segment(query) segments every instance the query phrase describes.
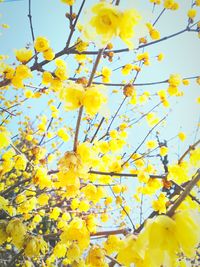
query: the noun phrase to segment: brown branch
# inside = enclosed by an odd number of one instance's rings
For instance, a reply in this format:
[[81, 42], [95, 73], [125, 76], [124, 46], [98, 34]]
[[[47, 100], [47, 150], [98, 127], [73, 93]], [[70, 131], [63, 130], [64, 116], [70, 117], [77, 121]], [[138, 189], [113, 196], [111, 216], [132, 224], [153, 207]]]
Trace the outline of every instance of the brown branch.
[[34, 43], [35, 38], [34, 33], [32, 20], [31, 9], [31, 0], [29, 0], [29, 11], [28, 15], [30, 26], [31, 32], [32, 40]]
[[194, 144], [189, 146], [189, 147], [180, 158], [178, 161], [178, 164], [180, 164], [186, 156], [191, 150], [195, 149], [195, 148], [200, 142], [200, 140], [198, 140], [198, 141], [194, 143]]
[[[121, 177], [137, 177], [137, 174], [122, 173], [110, 172], [104, 172], [100, 171], [90, 170], [88, 173], [100, 175], [118, 176]], [[160, 175], [149, 175], [150, 178], [157, 179], [162, 179], [166, 176]]]
[[122, 229], [114, 230], [107, 231], [103, 231], [89, 234], [91, 235], [89, 236], [100, 236], [104, 235], [106, 236], [113, 235], [117, 235], [121, 234], [126, 235], [130, 232], [130, 229], [126, 228]]
[[200, 168], [193, 177], [191, 181], [187, 184], [183, 192], [182, 192], [178, 198], [167, 212], [166, 215], [171, 216], [169, 217], [173, 216], [176, 210], [189, 194], [190, 192], [200, 179]]
[[80, 126], [82, 116], [83, 110], [83, 106], [81, 106], [79, 110], [77, 121], [76, 126], [76, 128], [74, 142], [73, 151], [75, 151], [76, 153], [78, 142], [78, 138]]
[[111, 263], [110, 262], [109, 266], [110, 267], [110, 264], [112, 264], [114, 263], [118, 265], [118, 266], [122, 266], [116, 259], [108, 255], [105, 255], [105, 257], [109, 259], [110, 261], [111, 259]]
[[[183, 191], [186, 189], [184, 187], [178, 184], [173, 181], [171, 181], [180, 191], [178, 192]], [[190, 198], [198, 204], [200, 205], [200, 201], [194, 196], [192, 194], [188, 194], [189, 197], [190, 195]]]
[[100, 129], [100, 128], [102, 125], [105, 119], [105, 117], [103, 117], [100, 122], [90, 142], [90, 143], [94, 143], [93, 142], [97, 135]]

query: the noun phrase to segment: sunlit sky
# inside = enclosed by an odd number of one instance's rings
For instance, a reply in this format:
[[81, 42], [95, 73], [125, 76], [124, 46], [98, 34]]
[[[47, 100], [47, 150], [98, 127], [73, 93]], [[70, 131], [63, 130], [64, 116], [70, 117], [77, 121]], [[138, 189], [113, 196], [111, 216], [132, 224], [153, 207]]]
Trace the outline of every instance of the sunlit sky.
[[[142, 71], [136, 82], [141, 83], [160, 81], [167, 79], [171, 73], [178, 73], [183, 77], [188, 77], [200, 75], [200, 40], [196, 32], [187, 32], [176, 37], [144, 49], [150, 53], [151, 59], [151, 66], [142, 68]], [[179, 131], [184, 131], [187, 136], [187, 141], [183, 143], [175, 137], [170, 144], [172, 151], [172, 160], [176, 159], [186, 148], [196, 140], [198, 134], [196, 130], [199, 118], [199, 106], [196, 101], [200, 88], [195, 81], [192, 80], [189, 87], [181, 86], [180, 89], [184, 91], [184, 97], [180, 98], [173, 98], [171, 102], [171, 108], [167, 110], [162, 107], [156, 110], [161, 118], [167, 111], [171, 111], [166, 121], [166, 126], [158, 127], [163, 140], [167, 140], [177, 135]], [[35, 36], [45, 36], [50, 40], [51, 46], [56, 53], [64, 47], [69, 33], [68, 24], [65, 14], [70, 9], [58, 0], [32, 0], [32, 13], [34, 30]], [[32, 43], [29, 21], [27, 16], [28, 12], [28, 0], [20, 1], [12, 1], [0, 3], [0, 24], [5, 23], [9, 25], [10, 29], [1, 29], [0, 44], [0, 54], [10, 55], [9, 61], [13, 62], [13, 51], [23, 47], [28, 43]], [[191, 0], [178, 1], [180, 5], [180, 10], [176, 11], [166, 11], [155, 26], [161, 33], [161, 38], [177, 32], [185, 28], [187, 24], [187, 12], [191, 5]], [[152, 14], [152, 5], [148, 0], [134, 1], [129, 1], [121, 0], [119, 5], [123, 8], [137, 7], [146, 21], [148, 16], [153, 22], [163, 8], [160, 6], [155, 8]], [[135, 126], [130, 130], [129, 135], [130, 150], [138, 145], [145, 136], [148, 131], [148, 127], [144, 119], [139, 124]], [[101, 63], [112, 69], [124, 64], [132, 62], [135, 56], [135, 51], [116, 55], [112, 63], [107, 61]], [[34, 120], [35, 114], [48, 114], [46, 103], [42, 98], [35, 104], [28, 115]], [[154, 95], [157, 90], [167, 89], [167, 84], [152, 86], [143, 86], [137, 88], [139, 93], [148, 91]], [[116, 94], [108, 104], [112, 114], [122, 99], [122, 94]], [[130, 80], [131, 76], [126, 77], [121, 75], [120, 70], [113, 73], [111, 81], [115, 83], [120, 82], [125, 79]], [[150, 110], [160, 99], [156, 97], [143, 107], [141, 113]], [[71, 77], [75, 66], [74, 61], [67, 57], [65, 57]], [[21, 116], [13, 120], [9, 127], [10, 130], [15, 129], [18, 122], [24, 118]], [[125, 47], [123, 43], [118, 40], [113, 40], [114, 48], [121, 48]], [[163, 62], [158, 62], [154, 57], [162, 52], [165, 56]], [[75, 122], [72, 115], [67, 116], [67, 123], [73, 126]], [[121, 110], [121, 114], [129, 111], [131, 107], [125, 107]], [[89, 6], [97, 1], [87, 0], [85, 6]], [[137, 119], [141, 115], [133, 113], [127, 113]], [[82, 1], [76, 1], [75, 12]], [[109, 95], [114, 88], [110, 86], [107, 90]], [[77, 33], [71, 43], [72, 46], [77, 37]], [[150, 137], [152, 140], [155, 136], [155, 132]], [[200, 8], [198, 8], [198, 18], [200, 13]], [[76, 116], [76, 112], [72, 114]]]

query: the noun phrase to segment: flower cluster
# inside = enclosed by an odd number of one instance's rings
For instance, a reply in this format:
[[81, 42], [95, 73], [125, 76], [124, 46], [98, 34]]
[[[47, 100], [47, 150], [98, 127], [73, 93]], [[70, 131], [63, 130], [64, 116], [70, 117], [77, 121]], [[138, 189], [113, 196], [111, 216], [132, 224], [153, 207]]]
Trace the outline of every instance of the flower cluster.
[[171, 218], [165, 215], [161, 215], [154, 219], [149, 219], [146, 224], [143, 230], [137, 237], [131, 235], [127, 237], [125, 242], [121, 245], [117, 258], [120, 263], [126, 266], [131, 266], [131, 264], [135, 264], [136, 267], [151, 266], [177, 266], [178, 260], [177, 253], [183, 253], [187, 257], [195, 257], [195, 250], [200, 241], [200, 233], [198, 225], [198, 222], [200, 219], [199, 215], [197, 211], [180, 210], [176, 212], [174, 216]]
[[106, 46], [110, 42], [113, 37], [119, 37], [126, 43], [129, 48], [133, 48], [133, 45], [130, 39], [134, 37], [134, 29], [141, 19], [141, 17], [137, 10], [133, 9], [122, 11], [117, 7], [105, 2], [101, 2], [94, 5], [91, 10], [92, 16], [87, 25], [83, 29], [83, 36], [88, 40], [92, 40], [96, 42], [101, 46]]
[[60, 99], [65, 103], [65, 109], [68, 110], [73, 110], [78, 108], [82, 106], [84, 106], [86, 113], [92, 116], [99, 112], [99, 111], [103, 104], [105, 104], [107, 99], [103, 92], [103, 88], [100, 86], [93, 85], [89, 87], [84, 87], [83, 85], [76, 83], [71, 83], [73, 82], [69, 83], [60, 90], [59, 95]]

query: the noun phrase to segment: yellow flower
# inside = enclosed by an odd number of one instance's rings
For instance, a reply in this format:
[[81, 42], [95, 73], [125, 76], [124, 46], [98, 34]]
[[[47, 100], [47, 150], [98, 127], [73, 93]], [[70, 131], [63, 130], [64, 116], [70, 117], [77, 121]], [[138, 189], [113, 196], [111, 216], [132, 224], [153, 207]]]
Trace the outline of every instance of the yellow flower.
[[6, 148], [6, 147], [10, 145], [11, 142], [10, 137], [10, 133], [6, 130], [7, 129], [1, 126], [0, 129], [0, 141], [1, 139], [0, 145], [0, 149]]
[[110, 82], [110, 77], [112, 73], [112, 70], [105, 66], [102, 68], [102, 70], [103, 82], [107, 82], [105, 83]]
[[173, 217], [173, 219], [176, 223], [175, 236], [174, 236], [178, 241], [182, 251], [188, 258], [194, 257], [196, 252], [196, 248], [198, 245], [200, 241], [200, 228], [199, 224], [200, 218], [199, 212], [195, 210], [190, 210], [186, 209], [186, 210], [177, 211]]
[[130, 266], [134, 264], [136, 266], [142, 266], [146, 267], [149, 265], [141, 265], [142, 263], [142, 258], [140, 255], [141, 250], [140, 247], [137, 247], [136, 238], [134, 235], [128, 235], [125, 239], [121, 241], [121, 244], [119, 248], [119, 252], [117, 256], [117, 261], [118, 261], [124, 266]]
[[75, 0], [61, 0], [62, 3], [67, 4], [71, 6], [75, 3]]
[[158, 123], [159, 122], [159, 118], [157, 117], [156, 117], [155, 113], [151, 112], [147, 114], [146, 117], [147, 122], [150, 127], [151, 127]]
[[[92, 13], [94, 14], [89, 23], [98, 35], [100, 35], [102, 39], [102, 43], [105, 45], [106, 44], [115, 36], [117, 36], [118, 24], [120, 20], [120, 13], [117, 9], [117, 8], [110, 4], [105, 2], [101, 2], [97, 4], [95, 4], [92, 8]], [[85, 36], [89, 35], [89, 32], [85, 31], [87, 32], [84, 32]]]
[[124, 86], [123, 90], [123, 94], [127, 97], [132, 97], [136, 96], [136, 90], [134, 86], [130, 84], [128, 84]]
[[90, 86], [92, 87], [88, 87], [84, 95], [83, 100], [83, 106], [85, 107], [86, 111], [86, 113], [92, 116], [96, 114], [100, 109], [103, 104], [106, 103], [106, 99], [107, 100], [104, 94], [100, 91], [100, 87], [94, 86]]
[[2, 209], [3, 210], [7, 210], [7, 207], [9, 204], [8, 200], [1, 196], [0, 197], [0, 211]]
[[39, 186], [40, 189], [45, 189], [43, 188], [50, 187], [52, 184], [52, 182], [50, 178], [47, 174], [47, 170], [45, 168], [39, 167], [36, 171], [36, 172], [33, 178], [33, 183]]
[[46, 85], [47, 85], [52, 82], [53, 78], [52, 74], [50, 72], [44, 71], [42, 75], [42, 83]]
[[65, 255], [67, 251], [66, 245], [60, 242], [58, 242], [54, 248], [53, 251], [53, 255], [57, 257], [57, 258], [61, 258], [66, 256]]
[[17, 60], [24, 64], [25, 63], [31, 59], [33, 55], [33, 52], [32, 51], [25, 48], [21, 48], [23, 49], [15, 50], [15, 55]]
[[7, 234], [12, 238], [12, 243], [18, 248], [22, 248], [22, 244], [23, 245], [26, 232], [26, 228], [25, 226], [20, 219], [12, 219], [8, 224], [6, 230]]
[[148, 149], [154, 149], [157, 145], [158, 147], [158, 145], [157, 141], [153, 140], [149, 140], [146, 144], [146, 145]]
[[157, 59], [158, 61], [162, 61], [164, 57], [164, 55], [165, 54], [162, 53], [158, 54]]
[[34, 95], [34, 93], [30, 90], [25, 90], [24, 94], [26, 98], [32, 98]]
[[59, 95], [60, 99], [64, 101], [65, 105], [65, 109], [68, 110], [73, 110], [78, 108], [82, 105], [84, 93], [85, 91], [82, 85], [80, 84], [74, 83], [70, 83], [68, 84], [60, 90]]
[[5, 220], [0, 220], [0, 245], [1, 245], [7, 240], [8, 236], [7, 231], [6, 233], [6, 229], [8, 222]]
[[85, 200], [81, 200], [79, 204], [79, 205], [78, 209], [83, 212], [87, 212], [90, 208], [90, 206], [89, 202]]
[[125, 10], [120, 17], [119, 22], [118, 20], [119, 26], [119, 37], [126, 43], [129, 48], [129, 49], [133, 49], [133, 45], [130, 39], [134, 37], [134, 27], [138, 24], [141, 19], [141, 17], [137, 10], [133, 9], [128, 9], [130, 10]]
[[189, 86], [189, 82], [190, 83], [188, 79], [183, 79], [182, 81], [183, 85], [187, 86], [188, 84]]
[[7, 29], [11, 27], [7, 24], [4, 23], [0, 25], [5, 29]]
[[190, 155], [190, 161], [193, 166], [198, 167], [198, 166], [200, 163], [200, 148], [195, 148], [197, 149], [191, 150]]
[[34, 48], [35, 48], [37, 52], [43, 52], [49, 49], [49, 41], [44, 37], [37, 37], [34, 43]]
[[186, 138], [186, 136], [184, 132], [180, 132], [179, 131], [178, 136], [181, 141], [184, 141]]
[[168, 82], [170, 86], [178, 87], [180, 85], [182, 80], [180, 75], [178, 74], [171, 74], [169, 78]]
[[179, 7], [178, 3], [173, 0], [164, 0], [164, 6], [166, 9], [177, 10]]
[[87, 50], [89, 43], [87, 42], [82, 41], [81, 38], [78, 38], [76, 42], [76, 47], [75, 48], [78, 52], [82, 52]]
[[67, 79], [68, 77], [68, 76], [67, 72], [66, 67], [59, 67], [54, 71], [56, 72], [54, 72], [56, 77], [60, 80], [63, 81]]
[[67, 258], [72, 261], [77, 261], [81, 255], [82, 253], [79, 247], [76, 243], [72, 243], [68, 249], [67, 252]]
[[168, 148], [165, 146], [161, 146], [160, 149], [160, 155], [163, 156], [167, 155], [168, 151]]
[[133, 69], [133, 65], [131, 64], [127, 64], [124, 66], [123, 67], [121, 71], [123, 75], [129, 75], [130, 73]]
[[104, 247], [106, 251], [109, 255], [113, 253], [113, 252], [117, 252], [119, 251], [121, 247], [123, 242], [118, 236], [114, 235], [109, 235], [105, 243], [104, 242]]
[[18, 170], [25, 170], [27, 162], [27, 160], [25, 156], [23, 155], [16, 155], [14, 158], [15, 165], [15, 169]]
[[65, 128], [60, 128], [57, 132], [57, 134], [62, 140], [66, 142], [67, 141], [69, 140], [69, 135], [67, 133]]
[[184, 162], [182, 162], [182, 163], [178, 165], [179, 164], [169, 165], [168, 168], [169, 172], [167, 178], [168, 180], [172, 180], [178, 183], [179, 184], [183, 183], [189, 180], [188, 170], [189, 172], [188, 164]]
[[57, 207], [53, 208], [53, 209], [50, 214], [49, 218], [54, 219], [52, 220], [57, 220], [61, 212], [61, 209]]
[[44, 206], [44, 205], [48, 204], [49, 196], [46, 194], [45, 193], [41, 194], [38, 198], [38, 203], [40, 206]]
[[3, 70], [3, 73], [6, 79], [12, 79], [14, 75], [15, 71], [15, 69], [9, 66], [5, 66], [7, 67]]
[[187, 14], [189, 18], [193, 20], [195, 17], [197, 13], [197, 10], [193, 9], [188, 10], [188, 13]]
[[142, 61], [143, 61], [143, 62], [145, 65], [149, 65], [150, 64], [149, 59], [149, 53], [147, 52], [142, 53], [137, 55], [137, 60]]
[[164, 193], [161, 193], [158, 198], [158, 199], [153, 201], [152, 204], [152, 206], [154, 210], [159, 212], [159, 214], [164, 213], [166, 213], [166, 204], [168, 200]]
[[109, 265], [106, 262], [105, 253], [103, 249], [98, 246], [93, 246], [89, 251], [88, 255], [86, 259], [86, 263], [90, 265], [90, 266], [101, 267], [106, 267]]
[[84, 164], [84, 165], [88, 164], [86, 165], [91, 165], [94, 158], [95, 158], [95, 154], [93, 150], [92, 149], [92, 148], [88, 142], [83, 142], [85, 143], [80, 143], [77, 148], [77, 154], [79, 155], [81, 160]]
[[43, 55], [44, 59], [45, 59], [49, 61], [53, 60], [55, 56], [55, 53], [54, 53], [52, 48], [49, 48], [43, 52]]
[[146, 25], [149, 31], [149, 33], [151, 37], [153, 40], [157, 40], [160, 39], [160, 35], [159, 31], [155, 29], [151, 23], [147, 23]]
[[32, 75], [31, 71], [28, 66], [24, 65], [20, 65], [16, 67], [15, 72], [15, 77], [16, 77], [23, 80], [24, 79], [26, 79], [32, 77]]
[[200, 98], [199, 96], [196, 100], [196, 103], [200, 104]]
[[200, 6], [200, 0], [196, 0], [195, 2], [196, 6]]
[[148, 173], [144, 171], [139, 171], [137, 177], [140, 182], [147, 183], [149, 179], [150, 178]]
[[153, 40], [157, 40], [160, 39], [160, 32], [154, 28], [150, 30], [149, 33], [151, 37]]
[[61, 242], [66, 243], [66, 244], [70, 241], [76, 241], [77, 243], [77, 244], [82, 251], [88, 248], [90, 241], [90, 234], [86, 226], [86, 222], [81, 219], [77, 217], [75, 217], [69, 224], [67, 227], [60, 236]]
[[114, 185], [112, 188], [113, 192], [116, 194], [120, 194], [122, 189], [121, 185]]
[[158, 4], [158, 6], [161, 2], [161, 0], [150, 0], [151, 3]]
[[87, 185], [81, 189], [81, 192], [83, 192], [87, 199], [91, 201], [92, 201], [94, 197], [97, 193], [97, 189], [96, 186], [90, 183], [90, 184]]
[[47, 244], [46, 243], [41, 237], [29, 236], [28, 236], [25, 242], [25, 246], [24, 251], [25, 255], [29, 257], [35, 257], [39, 256], [40, 252], [42, 252], [44, 254], [47, 248]]

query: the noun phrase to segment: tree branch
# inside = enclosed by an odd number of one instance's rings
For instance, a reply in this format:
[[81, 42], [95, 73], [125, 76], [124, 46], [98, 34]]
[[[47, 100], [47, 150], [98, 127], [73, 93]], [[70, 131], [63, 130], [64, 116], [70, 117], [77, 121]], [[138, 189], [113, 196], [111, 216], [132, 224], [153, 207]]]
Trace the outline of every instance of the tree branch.
[[184, 190], [180, 195], [178, 198], [167, 212], [166, 215], [171, 216], [169, 217], [173, 216], [176, 210], [184, 200], [189, 194], [190, 192], [200, 179], [200, 169], [199, 169], [196, 174], [195, 174], [193, 178], [187, 185]]

